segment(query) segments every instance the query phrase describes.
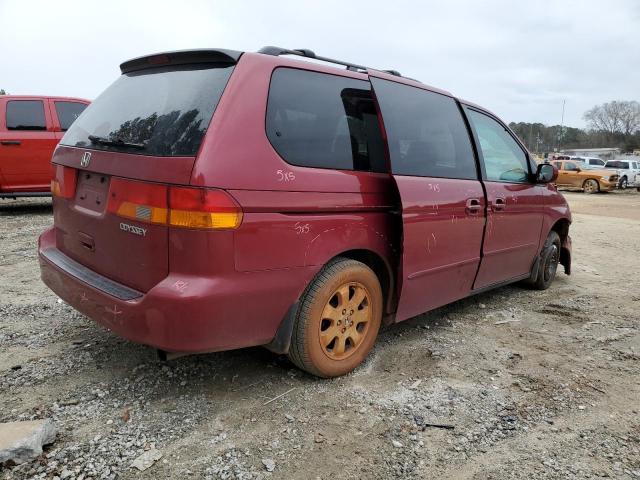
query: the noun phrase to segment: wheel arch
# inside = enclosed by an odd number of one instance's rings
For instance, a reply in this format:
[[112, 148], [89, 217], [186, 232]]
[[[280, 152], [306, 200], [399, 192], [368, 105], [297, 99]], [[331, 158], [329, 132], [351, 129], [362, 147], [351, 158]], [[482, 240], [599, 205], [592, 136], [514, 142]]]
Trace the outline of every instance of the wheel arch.
[[561, 241], [560, 262], [563, 266], [566, 274], [569, 275], [571, 272], [571, 244], [569, 234], [570, 221], [566, 218], [559, 218], [553, 225], [549, 231], [555, 231], [559, 236]]
[[[385, 258], [377, 252], [366, 248], [356, 248], [339, 252], [326, 261], [305, 287], [301, 297], [325, 266], [339, 258], [349, 259], [358, 261], [366, 265], [373, 270], [379, 280], [383, 294], [383, 324], [392, 323], [393, 317], [397, 304], [397, 296], [395, 292], [396, 279], [391, 266]], [[272, 341], [263, 346], [274, 353], [283, 354], [288, 353], [290, 347], [293, 330], [300, 303], [299, 298], [289, 309], [280, 324]]]
[[601, 192], [602, 186], [600, 182], [600, 179], [596, 177], [589, 177], [584, 179], [581, 185], [581, 187], [585, 192], [585, 188], [588, 182], [593, 181], [596, 183], [597, 187], [597, 192]]
[[329, 262], [334, 260], [339, 257], [347, 258], [358, 261], [366, 265], [373, 270], [380, 282], [383, 295], [384, 306], [383, 310], [386, 314], [390, 314], [395, 311], [397, 300], [395, 293], [396, 280], [389, 262], [378, 253], [372, 250], [363, 248], [364, 249], [354, 249], [345, 251], [333, 257]]

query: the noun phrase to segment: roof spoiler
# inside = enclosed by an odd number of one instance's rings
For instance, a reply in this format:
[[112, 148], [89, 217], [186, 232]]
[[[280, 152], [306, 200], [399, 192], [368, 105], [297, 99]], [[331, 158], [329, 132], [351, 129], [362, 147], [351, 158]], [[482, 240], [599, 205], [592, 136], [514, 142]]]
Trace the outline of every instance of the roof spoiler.
[[197, 50], [185, 50], [159, 53], [135, 58], [127, 61], [120, 65], [121, 72], [124, 74], [149, 68], [168, 65], [178, 65], [204, 63], [213, 63], [233, 65], [238, 61], [243, 52], [224, 49], [199, 49]]

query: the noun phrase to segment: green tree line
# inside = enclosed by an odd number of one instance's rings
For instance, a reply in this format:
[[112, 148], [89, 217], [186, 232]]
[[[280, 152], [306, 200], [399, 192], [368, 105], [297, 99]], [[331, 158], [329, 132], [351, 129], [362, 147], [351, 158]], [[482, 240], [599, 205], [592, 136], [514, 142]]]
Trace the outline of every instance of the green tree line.
[[509, 125], [531, 152], [540, 153], [551, 152], [555, 149], [586, 148], [619, 148], [624, 152], [629, 152], [640, 148], [640, 132], [636, 131], [634, 134], [613, 133], [602, 131], [582, 129], [570, 127], [562, 127], [558, 125], [548, 126], [541, 123], [511, 122]]
[[551, 152], [555, 149], [572, 148], [619, 148], [624, 152], [629, 152], [640, 148], [640, 103], [636, 101], [614, 101], [596, 106], [586, 112], [583, 117], [587, 123], [587, 128], [583, 129], [556, 125], [548, 126], [541, 123], [512, 122], [508, 125], [519, 137], [530, 151], [537, 153]]

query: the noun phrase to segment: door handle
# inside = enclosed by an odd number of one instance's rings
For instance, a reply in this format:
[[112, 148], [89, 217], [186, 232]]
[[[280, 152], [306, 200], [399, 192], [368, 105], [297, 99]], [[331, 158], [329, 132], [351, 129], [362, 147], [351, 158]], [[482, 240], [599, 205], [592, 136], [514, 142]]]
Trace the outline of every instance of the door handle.
[[478, 213], [481, 210], [482, 206], [480, 200], [475, 198], [470, 198], [472, 199], [467, 199], [466, 203], [466, 207], [465, 209], [467, 214], [474, 215]]
[[21, 145], [21, 141], [19, 140], [2, 140], [4, 141], [0, 141], [0, 144], [9, 146], [10, 145]]
[[493, 210], [496, 211], [503, 211], [506, 206], [506, 202], [505, 198], [499, 197], [494, 200]]

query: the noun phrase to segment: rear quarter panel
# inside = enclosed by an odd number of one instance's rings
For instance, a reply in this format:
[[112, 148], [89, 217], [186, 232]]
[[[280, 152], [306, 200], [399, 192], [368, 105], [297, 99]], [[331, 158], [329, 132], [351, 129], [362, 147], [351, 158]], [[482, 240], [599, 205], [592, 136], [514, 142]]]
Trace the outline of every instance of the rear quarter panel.
[[[397, 252], [399, 230], [391, 228], [392, 218], [388, 211], [395, 202], [393, 178], [387, 174], [304, 167], [289, 164], [280, 157], [267, 139], [265, 122], [270, 79], [275, 68], [286, 67], [304, 69], [368, 81], [364, 74], [278, 57], [245, 52], [239, 61], [216, 110], [193, 169], [191, 184], [225, 189], [241, 204], [244, 214], [242, 225], [234, 234], [234, 268], [240, 272], [259, 272], [303, 268], [316, 273], [330, 259], [348, 250], [361, 249], [373, 251], [389, 265]], [[300, 285], [300, 290], [290, 300], [292, 304], [307, 285]]]
[[321, 265], [340, 252], [351, 249], [371, 249], [385, 258], [393, 247], [393, 239], [389, 238], [390, 218], [384, 210], [390, 208], [392, 200], [383, 194], [310, 192], [281, 192], [231, 191], [245, 211], [242, 227], [235, 233], [235, 267], [240, 271], [246, 271], [316, 265]]

